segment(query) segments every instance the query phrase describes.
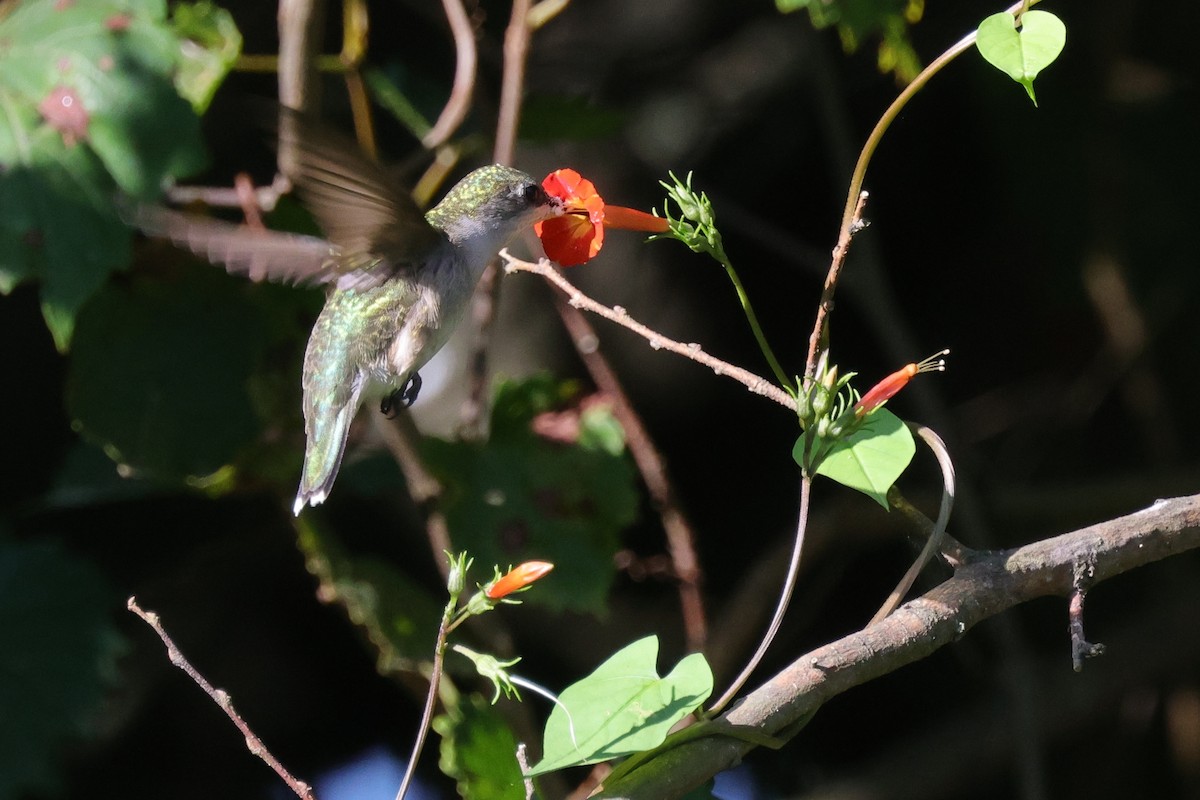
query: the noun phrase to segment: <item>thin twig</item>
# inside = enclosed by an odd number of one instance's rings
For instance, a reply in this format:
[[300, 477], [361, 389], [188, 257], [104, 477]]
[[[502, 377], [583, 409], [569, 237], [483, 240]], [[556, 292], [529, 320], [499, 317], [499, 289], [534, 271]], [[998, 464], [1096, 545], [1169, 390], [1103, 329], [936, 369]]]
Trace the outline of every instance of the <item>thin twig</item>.
[[757, 649], [742, 671], [720, 698], [710, 708], [710, 714], [718, 714], [741, 689], [757, 667], [776, 635], [781, 625], [796, 584], [806, 531], [808, 527], [812, 477], [806, 474], [802, 476], [797, 526], [787, 572], [771, 622]]
[[624, 431], [627, 444], [661, 520], [667, 540], [674, 574], [678, 582], [682, 616], [689, 651], [703, 651], [707, 637], [707, 624], [701, 592], [702, 571], [696, 554], [694, 530], [683, 512], [667, 472], [666, 464], [610, 364], [595, 345], [597, 337], [593, 326], [580, 310], [566, 301], [563, 295], [555, 293], [555, 305], [577, 351], [598, 389], [607, 396], [612, 405], [612, 412]]
[[944, 442], [932, 429], [917, 423], [908, 422], [908, 427], [924, 441], [934, 454], [942, 471], [943, 487], [938, 519], [919, 555], [881, 607], [872, 618], [869, 624], [875, 624], [893, 612], [911, 588], [920, 573], [939, 549], [948, 524], [954, 500], [956, 489], [954, 466]]
[[831, 263], [819, 303], [812, 333], [810, 335], [804, 378], [809, 379], [813, 377], [820, 351], [827, 336], [829, 316], [833, 310], [834, 298], [839, 278], [854, 235], [864, 228], [862, 213], [868, 198], [868, 192], [860, 192], [850, 220], [841, 227], [837, 244], [834, 249]]
[[225, 713], [243, 735], [249, 751], [270, 766], [295, 794], [303, 800], [315, 800], [315, 795], [309, 785], [291, 775], [266, 747], [235, 709], [231, 697], [223, 690], [214, 688], [186, 659], [162, 626], [159, 616], [153, 612], [144, 611], [138, 604], [134, 596], [127, 599], [127, 607], [151, 627], [166, 646], [169, 660], [191, 678]]
[[622, 306], [608, 307], [590, 298], [564, 278], [545, 258], [535, 263], [521, 260], [513, 256], [505, 249], [500, 252], [500, 256], [506, 263], [506, 272], [524, 271], [540, 275], [546, 278], [566, 294], [570, 305], [594, 313], [630, 330], [646, 339], [652, 348], [666, 350], [685, 357], [711, 368], [717, 375], [730, 377], [746, 386], [750, 391], [763, 396], [789, 409], [795, 409], [795, 400], [779, 387], [765, 378], [715, 357], [703, 351], [699, 344], [692, 343], [684, 344], [669, 338], [632, 319]]
[[425, 703], [415, 742], [409, 759], [403, 779], [396, 796], [396, 800], [403, 800], [413, 777], [430, 727], [443, 671], [448, 625], [453, 614], [455, 602], [447, 603], [440, 623], [434, 650], [434, 659]]
[[[498, 264], [495, 260], [486, 267], [473, 296], [472, 318], [476, 332], [470, 349], [468, 395], [460, 410], [460, 433], [465, 436], [478, 436], [485, 408], [488, 382], [488, 347], [499, 301], [500, 285]], [[504, 43], [504, 69], [493, 161], [500, 164], [512, 164], [524, 85], [525, 65], [530, 37], [529, 18], [530, 0], [514, 0]]]
[[435, 124], [422, 139], [422, 144], [430, 150], [435, 149], [447, 141], [460, 126], [468, 114], [477, 71], [477, 52], [474, 28], [461, 0], [443, 0], [443, 6], [453, 37], [456, 53], [456, 69], [450, 96]]

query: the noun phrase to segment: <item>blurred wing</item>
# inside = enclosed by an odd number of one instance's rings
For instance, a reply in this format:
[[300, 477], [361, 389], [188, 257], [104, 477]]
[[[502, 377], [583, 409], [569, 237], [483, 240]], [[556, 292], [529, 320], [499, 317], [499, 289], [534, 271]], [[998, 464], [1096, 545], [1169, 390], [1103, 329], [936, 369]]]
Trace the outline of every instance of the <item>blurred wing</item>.
[[346, 271], [367, 269], [393, 271], [422, 262], [442, 241], [442, 236], [428, 222], [409, 194], [396, 186], [380, 165], [363, 154], [355, 142], [326, 129], [305, 115], [282, 107], [279, 128], [280, 146], [290, 147], [296, 155], [293, 174], [289, 175], [303, 201], [329, 239], [340, 250], [339, 269]]
[[329, 242], [313, 236], [256, 229], [148, 205], [139, 204], [123, 210], [128, 222], [148, 235], [165, 238], [213, 262], [224, 265], [229, 272], [248, 276], [256, 281], [264, 279], [297, 284], [321, 284], [335, 281], [342, 277], [335, 248]]

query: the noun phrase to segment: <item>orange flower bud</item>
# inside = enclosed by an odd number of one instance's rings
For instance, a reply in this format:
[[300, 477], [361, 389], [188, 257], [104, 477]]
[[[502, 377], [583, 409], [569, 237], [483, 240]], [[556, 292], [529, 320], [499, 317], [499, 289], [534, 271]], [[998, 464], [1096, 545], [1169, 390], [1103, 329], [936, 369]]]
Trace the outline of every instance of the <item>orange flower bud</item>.
[[506, 574], [484, 588], [484, 593], [489, 600], [499, 600], [514, 592], [522, 589], [540, 578], [553, 569], [554, 565], [548, 562], [536, 561], [528, 561], [512, 569]]
[[857, 416], [863, 416], [873, 411], [900, 391], [916, 374], [945, 370], [945, 362], [942, 357], [950, 352], [946, 349], [916, 363], [911, 363], [884, 378], [861, 397], [854, 407], [854, 411]]

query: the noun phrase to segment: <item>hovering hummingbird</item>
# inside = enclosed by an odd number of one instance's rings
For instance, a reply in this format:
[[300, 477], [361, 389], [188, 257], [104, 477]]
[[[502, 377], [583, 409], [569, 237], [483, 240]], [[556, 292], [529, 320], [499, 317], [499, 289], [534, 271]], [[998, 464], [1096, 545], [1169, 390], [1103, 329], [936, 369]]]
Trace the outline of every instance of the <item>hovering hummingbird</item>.
[[139, 206], [131, 212], [131, 221], [145, 233], [170, 239], [234, 273], [262, 279], [329, 286], [328, 297], [308, 340], [303, 367], [303, 407], [307, 440], [302, 477], [292, 511], [324, 502], [339, 470], [352, 418], [366, 398], [380, 399], [385, 414], [397, 404], [412, 405], [421, 387], [418, 371], [444, 345], [459, 321], [485, 267], [515, 235], [539, 221], [565, 213], [561, 200], [551, 198], [528, 173], [494, 164], [469, 173], [424, 217], [410, 196], [394, 184], [381, 166], [364, 155], [355, 145], [290, 113], [279, 133], [298, 153], [291, 180], [327, 238], [262, 230], [191, 216], [159, 207]]

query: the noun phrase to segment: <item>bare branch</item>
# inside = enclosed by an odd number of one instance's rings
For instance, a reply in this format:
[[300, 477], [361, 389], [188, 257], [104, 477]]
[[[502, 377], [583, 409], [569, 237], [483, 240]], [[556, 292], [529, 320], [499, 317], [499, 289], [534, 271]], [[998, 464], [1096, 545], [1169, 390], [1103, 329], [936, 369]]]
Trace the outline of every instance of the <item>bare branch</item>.
[[316, 800], [315, 795], [309, 785], [291, 775], [271, 753], [235, 709], [228, 693], [211, 685], [187, 660], [164, 629], [157, 614], [143, 610], [132, 596], [127, 600], [127, 607], [149, 625], [162, 640], [167, 649], [169, 660], [191, 678], [225, 713], [243, 735], [249, 751], [270, 766], [297, 796], [304, 800]]
[[452, 33], [456, 51], [456, 69], [451, 94], [436, 123], [422, 139], [422, 144], [431, 151], [446, 142], [458, 128], [466, 117], [469, 110], [477, 71], [477, 50], [474, 30], [461, 0], [443, 0], [444, 10]]

